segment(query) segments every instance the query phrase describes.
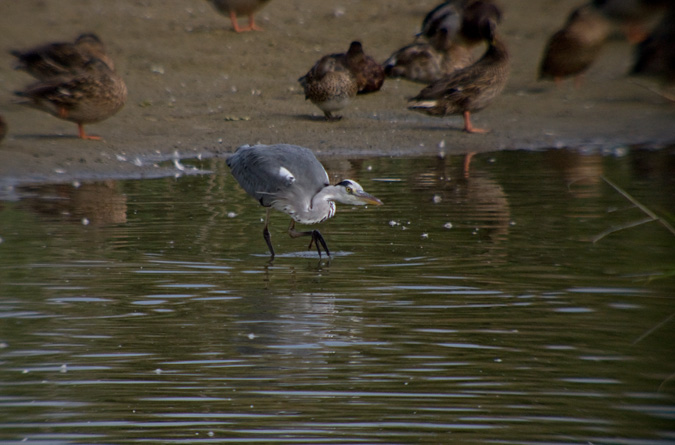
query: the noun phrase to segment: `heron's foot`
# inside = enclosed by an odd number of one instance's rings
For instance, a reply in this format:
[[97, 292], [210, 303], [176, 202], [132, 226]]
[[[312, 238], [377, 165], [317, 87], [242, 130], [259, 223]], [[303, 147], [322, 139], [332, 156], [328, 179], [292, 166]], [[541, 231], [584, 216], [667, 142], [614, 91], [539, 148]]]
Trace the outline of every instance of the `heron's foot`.
[[324, 239], [320, 232], [317, 230], [313, 230], [311, 233], [311, 239], [308, 248], [309, 251], [311, 249], [313, 244], [316, 246], [319, 257], [321, 257], [321, 249], [322, 247], [328, 257], [330, 257], [330, 252]]
[[319, 257], [321, 257], [321, 249], [322, 247], [328, 257], [330, 257], [330, 253], [326, 243], [322, 235], [318, 230], [306, 231], [299, 231], [295, 230], [295, 221], [292, 220], [288, 230], [289, 235], [293, 238], [297, 238], [303, 236], [312, 236], [308, 248], [309, 251], [312, 247], [312, 244], [316, 246]]

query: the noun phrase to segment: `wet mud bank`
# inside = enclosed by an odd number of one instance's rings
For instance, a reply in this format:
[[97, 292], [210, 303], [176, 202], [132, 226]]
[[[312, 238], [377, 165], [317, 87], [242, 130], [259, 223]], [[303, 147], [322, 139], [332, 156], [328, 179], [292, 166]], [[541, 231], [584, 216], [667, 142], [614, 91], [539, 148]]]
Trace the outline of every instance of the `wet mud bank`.
[[[239, 145], [250, 143], [292, 143], [312, 148], [320, 158], [453, 154], [502, 150], [586, 147], [609, 151], [641, 144], [657, 148], [675, 143], [675, 106], [653, 91], [659, 87], [654, 81], [625, 76], [632, 59], [632, 47], [622, 39], [611, 40], [578, 89], [570, 81], [559, 87], [535, 80], [539, 60], [548, 36], [563, 23], [576, 1], [543, 0], [534, 3], [524, 0], [503, 1], [505, 17], [500, 30], [510, 50], [512, 61], [511, 75], [505, 91], [491, 106], [474, 116], [475, 125], [491, 129], [489, 134], [463, 134], [461, 116], [439, 119], [406, 110], [406, 101], [425, 85], [388, 78], [380, 92], [355, 98], [339, 122], [324, 122], [322, 112], [305, 99], [297, 80], [323, 54], [345, 51], [352, 40], [361, 40], [366, 52], [382, 62], [395, 50], [411, 42], [424, 16], [439, 0], [426, 0], [415, 5], [402, 1], [362, 1], [312, 2], [305, 0], [272, 0], [256, 19], [265, 31], [235, 34], [229, 22], [202, 0], [137, 1], [73, 0], [66, 7], [42, 0], [27, 0], [0, 4], [0, 25], [4, 33], [0, 55], [0, 111], [9, 125], [9, 133], [0, 146], [0, 186], [4, 191], [22, 184], [146, 177], [190, 173], [173, 160], [197, 157], [227, 156]], [[76, 125], [12, 103], [14, 92], [32, 81], [25, 73], [13, 70], [10, 49], [30, 47], [48, 40], [70, 40], [83, 31], [94, 31], [103, 39], [130, 91], [125, 108], [107, 121], [87, 127], [89, 132], [102, 136], [102, 141], [78, 140]]]

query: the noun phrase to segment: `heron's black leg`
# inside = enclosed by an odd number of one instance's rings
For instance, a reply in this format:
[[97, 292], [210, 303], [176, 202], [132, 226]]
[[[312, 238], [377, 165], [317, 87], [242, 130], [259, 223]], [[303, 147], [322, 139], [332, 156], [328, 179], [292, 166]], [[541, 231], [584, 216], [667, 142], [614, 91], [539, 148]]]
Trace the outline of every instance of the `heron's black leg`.
[[270, 212], [270, 208], [267, 211], [264, 228], [263, 231], [263, 236], [268, 246], [271, 256], [272, 260], [275, 256], [275, 254], [271, 241], [271, 236], [268, 229], [268, 225]]
[[323, 237], [319, 231], [318, 230], [314, 230], [310, 233], [312, 233], [312, 240], [310, 243], [309, 249], [311, 246], [312, 242], [314, 242], [316, 246], [320, 257], [321, 257], [321, 250], [319, 244], [322, 246], [327, 256], [330, 257], [330, 253], [326, 243]]
[[308, 249], [311, 249], [312, 245], [315, 244], [319, 255], [321, 258], [321, 249], [323, 246], [323, 249], [330, 258], [330, 253], [327, 247], [327, 245], [323, 237], [318, 230], [307, 231], [301, 232], [295, 230], [295, 222], [296, 221], [292, 220], [288, 230], [289, 235], [293, 238], [304, 236], [311, 236], [311, 240]]

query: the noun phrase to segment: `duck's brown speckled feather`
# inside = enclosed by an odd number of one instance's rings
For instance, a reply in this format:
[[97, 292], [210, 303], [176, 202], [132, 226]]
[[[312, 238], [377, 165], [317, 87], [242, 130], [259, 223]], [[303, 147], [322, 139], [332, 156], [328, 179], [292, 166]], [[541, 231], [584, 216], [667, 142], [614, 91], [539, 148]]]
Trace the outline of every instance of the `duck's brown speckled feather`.
[[356, 41], [351, 43], [349, 48], [345, 56], [345, 62], [348, 68], [356, 78], [358, 89], [358, 94], [364, 94], [379, 91], [383, 84], [385, 77], [384, 68], [371, 57], [366, 55], [360, 42]]
[[599, 55], [609, 35], [611, 29], [609, 21], [591, 5], [583, 5], [572, 12], [563, 28], [553, 34], [548, 42], [543, 54], [539, 69], [539, 79], [560, 79], [581, 74], [589, 68]]
[[58, 42], [45, 44], [26, 50], [11, 50], [11, 54], [17, 58], [16, 68], [24, 71], [41, 81], [54, 77], [78, 74], [91, 59], [96, 58], [104, 62], [110, 69], [114, 71], [114, 64], [111, 58], [107, 55], [105, 47], [99, 37], [92, 33], [80, 34], [74, 42]]
[[384, 69], [373, 59], [365, 54], [360, 42], [352, 42], [349, 49], [346, 53], [332, 54], [324, 56], [303, 76], [298, 80], [304, 89], [306, 98], [319, 107], [324, 113], [327, 120], [340, 119], [331, 113], [343, 109], [357, 93], [370, 93], [380, 89], [384, 81]]
[[327, 120], [331, 120], [335, 118], [332, 113], [343, 109], [358, 92], [358, 84], [356, 78], [348, 68], [345, 54], [332, 54], [323, 57], [303, 76], [298, 80], [304, 89], [305, 97], [322, 110]]
[[417, 42], [406, 46], [393, 53], [383, 64], [386, 75], [390, 77], [401, 77], [409, 80], [428, 84], [467, 66], [474, 61], [470, 50], [463, 46], [455, 46], [448, 51], [437, 51], [430, 43]]
[[506, 84], [509, 72], [509, 59], [508, 52], [503, 42], [497, 38], [482, 58], [474, 64], [444, 77], [425, 88], [415, 97], [410, 100], [408, 108], [436, 116], [443, 116], [462, 113], [467, 111], [474, 112], [481, 110], [491, 103], [501, 92]]
[[22, 91], [15, 93], [19, 96], [28, 99], [21, 104], [44, 111], [56, 117], [82, 125], [99, 122], [110, 117], [119, 111], [125, 103], [127, 98], [127, 88], [121, 77], [109, 69], [106, 64], [98, 59], [92, 59], [79, 74], [54, 78], [32, 84]]

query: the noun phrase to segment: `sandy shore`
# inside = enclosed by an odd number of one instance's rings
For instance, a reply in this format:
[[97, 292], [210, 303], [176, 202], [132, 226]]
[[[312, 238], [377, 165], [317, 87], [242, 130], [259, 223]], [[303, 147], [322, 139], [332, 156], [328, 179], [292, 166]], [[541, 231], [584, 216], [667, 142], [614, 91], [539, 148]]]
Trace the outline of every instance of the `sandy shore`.
[[[1, 94], [0, 111], [10, 126], [9, 134], [0, 146], [0, 187], [7, 189], [23, 183], [148, 176], [166, 173], [154, 163], [176, 156], [184, 157], [224, 155], [244, 143], [292, 143], [310, 147], [322, 156], [351, 156], [358, 157], [436, 153], [442, 145], [446, 154], [514, 149], [590, 146], [610, 149], [634, 144], [665, 145], [675, 143], [675, 106], [645, 87], [657, 85], [646, 80], [625, 77], [631, 62], [632, 49], [626, 41], [612, 40], [577, 90], [571, 82], [559, 88], [536, 80], [537, 65], [545, 42], [579, 0], [504, 0], [505, 18], [501, 30], [512, 54], [512, 74], [504, 94], [490, 107], [475, 116], [474, 124], [493, 130], [487, 135], [469, 135], [461, 132], [461, 117], [439, 119], [407, 111], [405, 101], [424, 86], [404, 80], [388, 80], [379, 93], [356, 98], [339, 122], [324, 122], [320, 111], [306, 100], [296, 80], [323, 54], [345, 51], [352, 40], [362, 40], [366, 52], [382, 62], [395, 50], [411, 41], [424, 15], [439, 0], [412, 2], [401, 0], [274, 0], [257, 16], [263, 32], [234, 34], [228, 19], [216, 13], [205, 0], [70, 0], [66, 3], [46, 0], [24, 0], [0, 3], [0, 27], [3, 31], [0, 59]], [[88, 127], [88, 132], [102, 136], [103, 142], [77, 140], [75, 125], [12, 103], [12, 92], [31, 82], [30, 76], [12, 69], [13, 61], [7, 50], [28, 47], [50, 40], [70, 40], [83, 31], [94, 31], [103, 39], [130, 91], [125, 109], [107, 121]]]

